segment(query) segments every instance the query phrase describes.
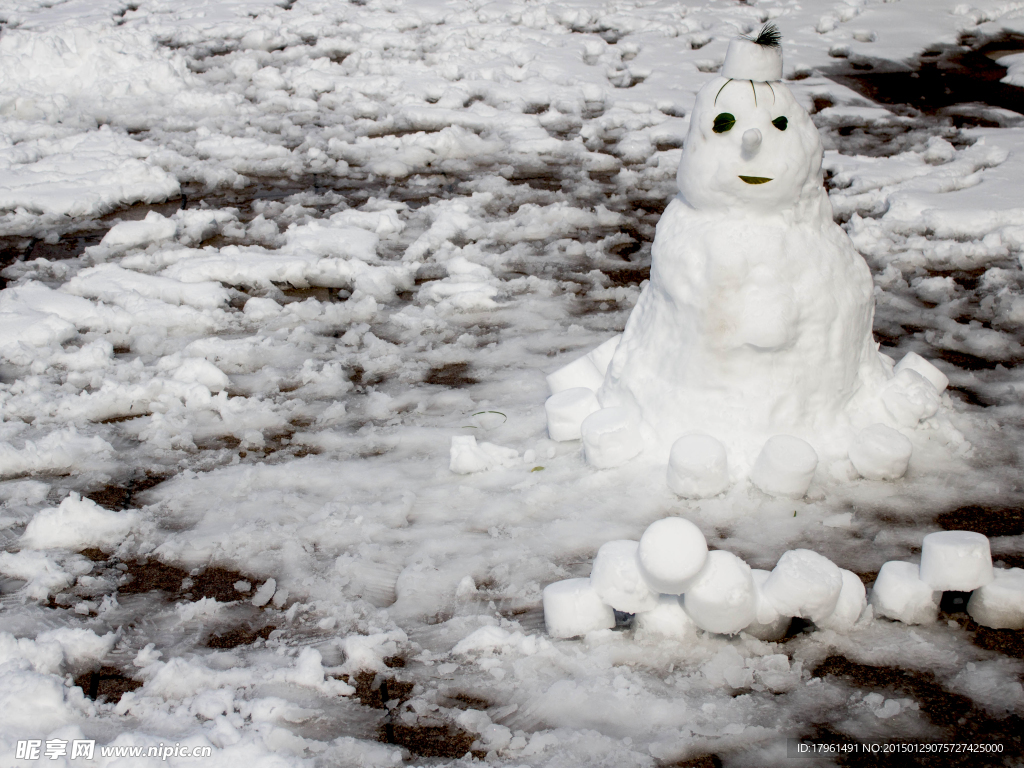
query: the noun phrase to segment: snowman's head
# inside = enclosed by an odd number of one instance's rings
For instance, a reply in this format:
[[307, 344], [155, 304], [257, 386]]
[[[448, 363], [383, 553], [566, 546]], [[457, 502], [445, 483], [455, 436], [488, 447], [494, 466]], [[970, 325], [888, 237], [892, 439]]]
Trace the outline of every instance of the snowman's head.
[[677, 177], [681, 194], [694, 208], [738, 208], [764, 212], [775, 212], [810, 204], [817, 207], [824, 196], [821, 173], [822, 146], [817, 129], [787, 87], [781, 83], [782, 63], [777, 31], [769, 24], [755, 41], [739, 38], [731, 43], [721, 75], [705, 85], [697, 95]]

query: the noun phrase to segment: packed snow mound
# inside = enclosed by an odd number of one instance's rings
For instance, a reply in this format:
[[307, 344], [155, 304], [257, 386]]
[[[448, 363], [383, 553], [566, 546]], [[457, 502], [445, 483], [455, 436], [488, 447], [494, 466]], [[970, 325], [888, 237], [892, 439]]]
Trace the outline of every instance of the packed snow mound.
[[42, 118], [56, 120], [75, 111], [84, 111], [88, 115], [111, 113], [115, 107], [139, 106], [138, 102], [158, 102], [182, 91], [194, 83], [183, 58], [160, 48], [145, 34], [125, 27], [95, 26], [69, 26], [56, 29], [8, 29], [0, 39], [0, 112], [23, 119]]
[[132, 511], [116, 512], [104, 509], [91, 500], [80, 496], [76, 493], [70, 493], [58, 507], [41, 511], [34, 516], [26, 528], [21, 540], [22, 546], [38, 549], [61, 548], [79, 551], [91, 547], [109, 550], [117, 546], [138, 521], [138, 514]]
[[99, 130], [57, 139], [36, 139], [0, 149], [0, 210], [22, 208], [38, 213], [68, 216], [87, 216], [105, 213], [120, 206], [140, 202], [157, 202], [179, 194], [180, 188], [176, 178], [149, 160], [150, 148], [104, 126]]

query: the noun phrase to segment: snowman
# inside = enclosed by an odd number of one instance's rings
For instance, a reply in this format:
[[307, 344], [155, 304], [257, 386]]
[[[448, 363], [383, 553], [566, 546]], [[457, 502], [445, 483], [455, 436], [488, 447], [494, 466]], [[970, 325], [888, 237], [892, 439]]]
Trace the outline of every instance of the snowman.
[[668, 464], [668, 483], [680, 496], [714, 496], [745, 476], [768, 493], [798, 497], [805, 493], [820, 459], [849, 459], [860, 474], [871, 479], [893, 479], [905, 473], [912, 448], [905, 433], [937, 413], [946, 376], [913, 352], [898, 365], [880, 353], [872, 337], [873, 285], [869, 268], [833, 218], [821, 171], [823, 149], [816, 127], [781, 79], [783, 70], [778, 30], [769, 23], [755, 39], [732, 39], [720, 74], [698, 92], [677, 175], [679, 194], [670, 202], [656, 228], [650, 277], [621, 335], [547, 377], [553, 394], [546, 404], [549, 432], [554, 440], [582, 439], [588, 464], [611, 468], [636, 458]]

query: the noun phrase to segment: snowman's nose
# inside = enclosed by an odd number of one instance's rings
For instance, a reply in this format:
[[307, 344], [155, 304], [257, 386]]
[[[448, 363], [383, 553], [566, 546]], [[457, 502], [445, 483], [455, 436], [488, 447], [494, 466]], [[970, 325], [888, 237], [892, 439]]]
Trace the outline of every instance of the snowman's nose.
[[758, 150], [762, 141], [762, 135], [760, 131], [754, 127], [744, 132], [742, 136], [742, 148], [745, 153], [750, 154], [755, 154]]

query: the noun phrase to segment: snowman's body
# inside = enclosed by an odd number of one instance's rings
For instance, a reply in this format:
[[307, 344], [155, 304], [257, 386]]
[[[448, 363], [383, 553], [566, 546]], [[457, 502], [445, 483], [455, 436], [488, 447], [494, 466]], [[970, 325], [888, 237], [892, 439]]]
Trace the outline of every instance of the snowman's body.
[[686, 432], [704, 431], [737, 448], [758, 449], [771, 434], [796, 434], [822, 448], [857, 424], [865, 388], [878, 392], [888, 377], [871, 336], [873, 308], [871, 278], [867, 267], [832, 220], [797, 221], [781, 214], [738, 215], [734, 212], [697, 211], [678, 198], [671, 203], [660, 222], [654, 247], [651, 279], [633, 311], [597, 396], [603, 406], [623, 405], [637, 410], [663, 450]]
[[[872, 339], [873, 285], [868, 267], [834, 221], [821, 176], [821, 143], [816, 129], [783, 83], [756, 83], [720, 77], [703, 87], [695, 106], [679, 172], [680, 195], [668, 206], [657, 227], [650, 281], [632, 313], [598, 395], [602, 406], [622, 405], [635, 409], [664, 449], [686, 432], [703, 431], [736, 448], [760, 447], [769, 436], [783, 432], [821, 443], [853, 427], [850, 409], [863, 389], [879, 389], [888, 375]], [[714, 132], [715, 117], [724, 114], [736, 119], [729, 131]], [[760, 134], [760, 141], [743, 140], [752, 130]], [[750, 185], [742, 177], [772, 180]]]
[[[873, 285], [869, 269], [833, 218], [821, 174], [822, 144], [810, 117], [781, 82], [781, 52], [746, 40], [734, 40], [721, 75], [698, 92], [678, 173], [679, 194], [668, 206], [657, 227], [650, 281], [641, 295], [609, 363], [606, 346], [549, 377], [555, 396], [548, 402], [549, 418], [597, 411], [579, 426], [589, 462], [610, 467], [641, 450], [650, 459], [664, 461], [678, 439], [698, 433], [712, 437], [727, 449], [731, 480], [747, 474], [768, 439], [781, 435], [806, 441], [821, 458], [843, 458], [857, 431], [874, 424], [865, 450], [873, 455], [909, 453], [891, 426], [912, 426], [936, 412], [942, 374], [920, 358], [894, 383], [891, 360], [881, 356], [872, 337]], [[680, 448], [685, 472], [699, 473], [706, 439]], [[789, 458], [763, 452], [757, 461], [773, 466]], [[721, 483], [699, 481], [701, 488], [719, 487]]]

